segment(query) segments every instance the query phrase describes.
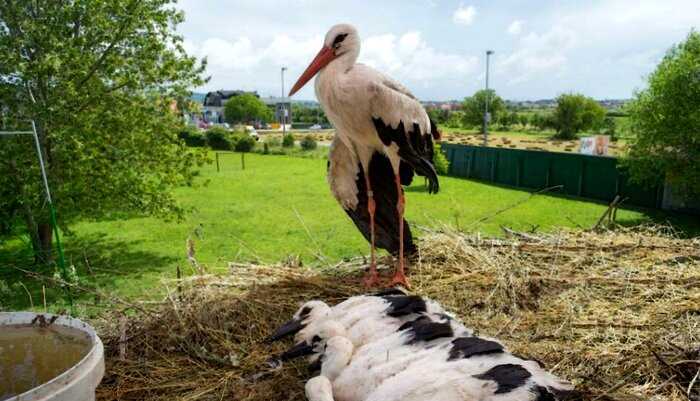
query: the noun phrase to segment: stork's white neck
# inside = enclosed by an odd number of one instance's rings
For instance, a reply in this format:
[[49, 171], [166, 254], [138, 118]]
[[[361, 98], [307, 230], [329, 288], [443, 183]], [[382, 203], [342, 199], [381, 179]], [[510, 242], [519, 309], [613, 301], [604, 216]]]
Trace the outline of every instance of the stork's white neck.
[[337, 336], [328, 340], [328, 341], [324, 355], [324, 359], [321, 370], [321, 374], [333, 382], [347, 366], [351, 359], [353, 351], [353, 344], [345, 337]]
[[326, 377], [322, 376], [318, 376], [308, 380], [305, 388], [307, 399], [310, 401], [334, 401], [332, 391], [332, 386], [330, 382]]

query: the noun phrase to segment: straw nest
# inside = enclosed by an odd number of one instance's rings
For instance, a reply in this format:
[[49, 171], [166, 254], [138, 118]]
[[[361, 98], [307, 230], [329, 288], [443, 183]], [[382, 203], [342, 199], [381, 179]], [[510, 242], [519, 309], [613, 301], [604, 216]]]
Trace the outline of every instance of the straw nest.
[[[479, 332], [502, 339], [512, 351], [540, 360], [553, 372], [574, 382], [584, 400], [700, 400], [700, 239], [680, 240], [658, 228], [601, 232], [565, 231], [545, 236], [510, 232], [507, 239], [488, 239], [447, 232], [433, 232], [423, 235], [419, 260], [412, 262], [411, 278], [414, 292], [436, 299]], [[264, 344], [261, 340], [294, 312], [303, 301], [318, 298], [333, 303], [362, 292], [358, 279], [363, 263], [358, 259], [324, 270], [279, 266], [252, 266], [232, 264], [229, 276], [197, 276], [167, 284], [171, 291], [165, 303], [131, 317], [114, 316], [102, 325], [107, 361], [106, 375], [97, 393], [100, 400], [303, 400], [303, 386], [308, 374], [303, 360], [271, 371], [263, 362], [291, 344]]]

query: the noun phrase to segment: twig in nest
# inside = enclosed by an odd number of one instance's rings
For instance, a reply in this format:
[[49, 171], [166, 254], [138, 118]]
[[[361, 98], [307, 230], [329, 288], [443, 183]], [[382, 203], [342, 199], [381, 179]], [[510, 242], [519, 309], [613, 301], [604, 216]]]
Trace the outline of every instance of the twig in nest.
[[126, 361], [126, 349], [127, 337], [126, 333], [127, 323], [127, 319], [125, 315], [122, 315], [119, 322], [119, 361]]

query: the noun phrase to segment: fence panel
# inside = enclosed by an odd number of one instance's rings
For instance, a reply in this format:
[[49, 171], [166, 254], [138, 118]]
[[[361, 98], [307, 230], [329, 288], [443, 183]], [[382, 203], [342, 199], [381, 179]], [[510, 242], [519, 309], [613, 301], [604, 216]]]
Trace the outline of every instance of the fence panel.
[[517, 187], [533, 189], [541, 189], [562, 184], [562, 193], [575, 196], [610, 202], [617, 194], [627, 198], [627, 204], [656, 208], [661, 206], [661, 185], [649, 190], [629, 183], [627, 176], [618, 167], [617, 158], [516, 149], [493, 148], [445, 143], [440, 146], [450, 162], [449, 174], [453, 176], [482, 180]]

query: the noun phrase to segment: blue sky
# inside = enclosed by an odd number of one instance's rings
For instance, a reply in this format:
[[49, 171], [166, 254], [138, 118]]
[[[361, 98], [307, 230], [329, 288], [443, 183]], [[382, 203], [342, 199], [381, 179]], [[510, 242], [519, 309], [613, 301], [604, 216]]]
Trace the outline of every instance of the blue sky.
[[[293, 0], [279, 1], [257, 0], [181, 0], [178, 6], [186, 12], [186, 21], [178, 28], [191, 55], [208, 58], [211, 81], [199, 90], [226, 89], [256, 90], [263, 95], [280, 95], [280, 66], [289, 67], [285, 77], [287, 90], [320, 48], [324, 34], [334, 24], [344, 22], [356, 25], [363, 40], [360, 60], [401, 81], [423, 100], [461, 99], [483, 86], [486, 49], [493, 49], [491, 84], [502, 97], [519, 100], [549, 98], [564, 92], [577, 91], [596, 98], [627, 98], [644, 85], [644, 77], [649, 74], [670, 46], [684, 39], [693, 26], [700, 28], [700, 0], [494, 0], [486, 1], [408, 0], [399, 1], [331, 0]], [[314, 99], [313, 85], [309, 84], [295, 97], [299, 99]]]

